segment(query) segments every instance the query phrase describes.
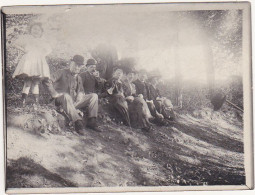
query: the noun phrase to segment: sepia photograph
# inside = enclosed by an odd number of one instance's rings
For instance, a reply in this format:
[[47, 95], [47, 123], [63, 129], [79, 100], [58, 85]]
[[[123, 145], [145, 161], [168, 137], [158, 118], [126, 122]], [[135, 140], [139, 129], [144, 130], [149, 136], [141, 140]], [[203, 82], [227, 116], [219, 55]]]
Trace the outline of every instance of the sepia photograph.
[[6, 193], [96, 192], [143, 191], [170, 191], [187, 189], [210, 190], [253, 189], [252, 113], [251, 64], [250, 5], [247, 1], [237, 3], [198, 3], [110, 4], [82, 5], [7, 6], [1, 8], [2, 30], [3, 84], [5, 158], [5, 182]]

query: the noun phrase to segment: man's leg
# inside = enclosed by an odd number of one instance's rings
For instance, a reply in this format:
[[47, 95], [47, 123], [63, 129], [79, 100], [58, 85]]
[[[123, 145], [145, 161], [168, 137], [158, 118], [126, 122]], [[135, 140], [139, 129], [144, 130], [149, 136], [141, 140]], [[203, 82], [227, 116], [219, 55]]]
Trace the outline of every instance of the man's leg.
[[85, 95], [81, 101], [82, 102], [77, 105], [76, 104], [76, 109], [81, 109], [87, 107], [88, 107], [88, 121], [87, 126], [96, 131], [102, 132], [101, 131], [97, 125], [96, 120], [98, 113], [98, 95], [94, 93], [91, 94]]
[[65, 111], [71, 121], [72, 120], [74, 122], [78, 120], [82, 120], [81, 116], [78, 113], [78, 111], [75, 107], [73, 103], [73, 101], [70, 95], [66, 94], [64, 94], [60, 96], [55, 99], [57, 105], [58, 104], [62, 106], [64, 111]]
[[158, 113], [158, 111], [157, 111], [155, 106], [153, 102], [147, 102], [147, 104], [149, 108], [149, 110], [150, 110], [153, 117], [155, 117], [155, 119], [153, 120], [156, 124], [163, 125], [164, 118], [162, 114]]
[[55, 99], [55, 103], [61, 105], [69, 118], [71, 120], [74, 122], [75, 129], [78, 134], [83, 135], [84, 135], [84, 126], [82, 122], [82, 118], [79, 114], [77, 109], [75, 107], [73, 103], [73, 101], [70, 95], [66, 94], [63, 94]]
[[50, 94], [52, 98], [56, 98], [58, 94], [58, 92], [54, 89], [52, 81], [48, 78], [46, 78], [42, 80], [42, 84], [47, 90]]
[[147, 102], [148, 107], [153, 117], [157, 117], [157, 112], [155, 106], [152, 102]]
[[158, 113], [162, 114], [163, 106], [162, 101], [153, 100], [153, 102]]
[[89, 118], [96, 117], [97, 117], [98, 113], [98, 95], [94, 93], [90, 94], [88, 94], [84, 96], [81, 102], [77, 106], [76, 104], [76, 109], [80, 109], [83, 108], [88, 107], [88, 112], [89, 116], [88, 116]]
[[121, 114], [122, 118], [123, 121], [125, 125], [131, 127], [129, 114], [127, 101], [123, 98], [125, 97], [119, 96], [118, 95], [113, 98], [113, 105], [116, 110]]

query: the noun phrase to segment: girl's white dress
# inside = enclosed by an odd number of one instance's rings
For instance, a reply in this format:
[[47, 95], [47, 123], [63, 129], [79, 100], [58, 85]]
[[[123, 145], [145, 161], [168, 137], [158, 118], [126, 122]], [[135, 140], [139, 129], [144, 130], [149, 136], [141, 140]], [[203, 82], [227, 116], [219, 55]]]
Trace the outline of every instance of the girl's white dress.
[[25, 53], [22, 57], [17, 66], [13, 74], [13, 78], [17, 76], [35, 77], [44, 78], [50, 78], [50, 73], [49, 66], [46, 61], [46, 56], [52, 51], [50, 46], [46, 41], [44, 38], [36, 38], [30, 35], [26, 35], [28, 36], [23, 36], [18, 39], [14, 44], [21, 47], [25, 49]]

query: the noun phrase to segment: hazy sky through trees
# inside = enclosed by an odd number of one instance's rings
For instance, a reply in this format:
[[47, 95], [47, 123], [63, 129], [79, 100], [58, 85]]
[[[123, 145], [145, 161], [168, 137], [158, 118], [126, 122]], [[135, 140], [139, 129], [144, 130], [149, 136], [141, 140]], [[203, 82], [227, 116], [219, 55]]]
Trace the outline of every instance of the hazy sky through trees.
[[[108, 5], [106, 10], [101, 5], [99, 8], [91, 6], [84, 7], [73, 7], [57, 13], [53, 9], [45, 14], [40, 15], [37, 20], [43, 22], [45, 30], [44, 36], [49, 40], [53, 48], [53, 55], [67, 59], [71, 56], [79, 53], [83, 54], [86, 58], [90, 58], [90, 50], [94, 48], [101, 43], [111, 44], [117, 48], [119, 59], [125, 57], [134, 57], [137, 61], [137, 69], [145, 68], [149, 70], [159, 69], [164, 78], [170, 78], [174, 76], [175, 70], [175, 65], [180, 66], [182, 74], [184, 79], [193, 79], [206, 80], [206, 66], [211, 62], [215, 67], [216, 79], [222, 79], [232, 75], [241, 75], [242, 29], [242, 16], [241, 12], [237, 10], [227, 11], [200, 11], [178, 12], [161, 11], [156, 9], [147, 11], [145, 10], [140, 11], [130, 6], [126, 9], [112, 8]], [[207, 52], [211, 50], [213, 54], [209, 59]]]

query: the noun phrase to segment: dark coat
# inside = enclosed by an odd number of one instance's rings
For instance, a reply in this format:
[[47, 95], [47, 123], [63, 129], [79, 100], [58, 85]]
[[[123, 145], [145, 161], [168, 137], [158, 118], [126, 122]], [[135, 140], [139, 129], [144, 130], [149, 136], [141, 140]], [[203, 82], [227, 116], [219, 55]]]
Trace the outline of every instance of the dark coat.
[[161, 97], [159, 90], [152, 85], [150, 83], [148, 86], [148, 100], [156, 100], [157, 97]]
[[124, 96], [123, 84], [122, 82], [118, 82], [117, 79], [113, 78], [112, 78], [108, 80], [105, 86], [107, 90], [111, 88], [113, 88], [113, 89], [110, 94], [109, 91], [107, 91], [110, 96], [110, 102], [113, 107], [118, 111], [121, 116], [124, 123], [125, 124], [128, 126], [130, 126], [130, 120], [128, 110], [128, 104]]
[[123, 83], [124, 95], [125, 97], [130, 96], [136, 96], [136, 89], [134, 88], [136, 88], [134, 84], [132, 83], [128, 83], [128, 81], [124, 81]]
[[80, 76], [82, 80], [84, 91], [86, 94], [95, 93], [96, 93], [97, 88], [98, 84], [98, 82], [96, 78], [87, 71], [82, 73], [81, 72]]
[[148, 99], [148, 87], [146, 83], [147, 82], [142, 82], [138, 79], [132, 83], [136, 84], [135, 85], [136, 89], [136, 93], [137, 95], [142, 94], [144, 99], [146, 99], [144, 100]]
[[80, 76], [82, 80], [84, 90], [85, 94], [95, 93], [99, 94], [101, 93], [104, 86], [105, 80], [101, 78], [98, 78], [93, 75], [92, 75], [87, 71], [82, 73], [81, 72]]
[[108, 66], [106, 62], [102, 60], [101, 62], [96, 65], [96, 68], [99, 72], [101, 78], [107, 79], [106, 76], [107, 68]]
[[58, 71], [51, 75], [51, 79], [53, 83], [54, 89], [59, 93], [66, 93], [70, 95], [72, 97], [73, 101], [76, 101], [76, 98], [79, 92], [84, 92], [82, 81], [81, 77], [79, 75], [75, 76], [71, 73], [70, 69], [62, 69]]

